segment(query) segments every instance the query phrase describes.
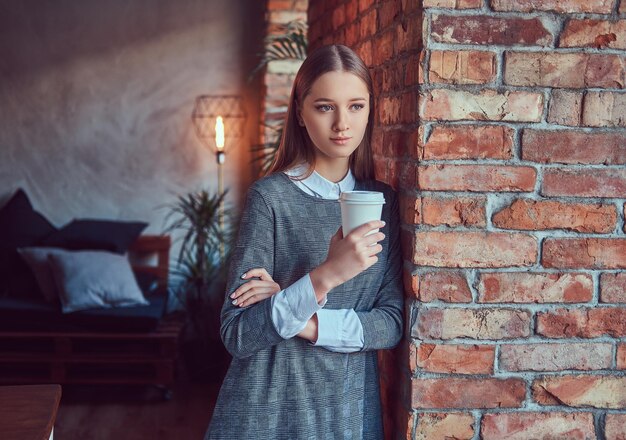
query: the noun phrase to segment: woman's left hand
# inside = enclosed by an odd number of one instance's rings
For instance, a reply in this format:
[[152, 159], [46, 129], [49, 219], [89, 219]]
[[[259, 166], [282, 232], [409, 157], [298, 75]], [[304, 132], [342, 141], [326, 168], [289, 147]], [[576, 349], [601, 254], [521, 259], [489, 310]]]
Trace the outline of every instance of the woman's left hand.
[[277, 285], [267, 271], [263, 268], [256, 268], [248, 271], [241, 277], [247, 279], [257, 277], [261, 280], [251, 280], [243, 284], [233, 292], [230, 296], [234, 305], [241, 307], [252, 305], [264, 299], [268, 298], [282, 290], [278, 284]]

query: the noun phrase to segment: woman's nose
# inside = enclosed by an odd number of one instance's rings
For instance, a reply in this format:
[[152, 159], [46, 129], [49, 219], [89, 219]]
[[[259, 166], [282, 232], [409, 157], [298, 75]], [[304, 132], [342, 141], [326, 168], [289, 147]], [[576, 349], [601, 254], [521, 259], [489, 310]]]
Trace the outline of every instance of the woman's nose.
[[337, 111], [337, 116], [334, 122], [334, 130], [340, 132], [347, 130], [349, 127], [347, 114], [346, 113], [342, 111]]

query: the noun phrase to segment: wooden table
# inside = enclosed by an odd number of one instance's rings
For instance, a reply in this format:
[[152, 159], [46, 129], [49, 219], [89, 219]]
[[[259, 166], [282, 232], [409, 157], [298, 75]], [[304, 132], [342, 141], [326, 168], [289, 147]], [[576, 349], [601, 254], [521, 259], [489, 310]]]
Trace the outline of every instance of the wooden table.
[[61, 386], [56, 384], [47, 385], [30, 385], [4, 386], [0, 387], [0, 437], [4, 440], [48, 440], [52, 432], [61, 396]]

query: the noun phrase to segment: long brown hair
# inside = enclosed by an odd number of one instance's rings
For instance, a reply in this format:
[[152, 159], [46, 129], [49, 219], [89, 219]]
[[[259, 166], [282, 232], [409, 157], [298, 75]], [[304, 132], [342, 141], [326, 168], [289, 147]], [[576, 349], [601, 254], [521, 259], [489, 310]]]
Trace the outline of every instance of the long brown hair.
[[299, 125], [297, 117], [297, 103], [302, 103], [311, 90], [313, 83], [323, 74], [334, 71], [340, 71], [354, 74], [365, 82], [370, 96], [369, 103], [370, 110], [367, 125], [364, 136], [360, 144], [350, 157], [349, 164], [351, 170], [357, 180], [374, 179], [374, 167], [371, 148], [372, 130], [375, 116], [372, 81], [368, 68], [355, 52], [343, 45], [328, 45], [318, 48], [308, 55], [296, 74], [291, 93], [282, 137], [274, 159], [269, 169], [268, 174], [284, 171], [301, 162], [306, 162], [310, 165], [305, 177], [313, 172], [315, 164], [315, 153], [311, 147], [312, 143], [305, 127]]

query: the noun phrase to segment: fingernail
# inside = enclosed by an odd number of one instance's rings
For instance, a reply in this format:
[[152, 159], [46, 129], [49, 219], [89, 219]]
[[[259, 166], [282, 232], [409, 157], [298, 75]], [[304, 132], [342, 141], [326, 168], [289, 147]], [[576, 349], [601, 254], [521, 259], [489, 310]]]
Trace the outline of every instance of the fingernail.
[[234, 293], [230, 295], [230, 298], [234, 298], [235, 294]]
[[236, 299], [232, 301], [232, 304], [235, 305], [237, 304], [237, 300]]
[[382, 221], [382, 224], [384, 225], [387, 223], [384, 221]]
[[248, 273], [245, 273], [241, 275], [242, 280], [243, 279], [246, 278], [247, 274]]

